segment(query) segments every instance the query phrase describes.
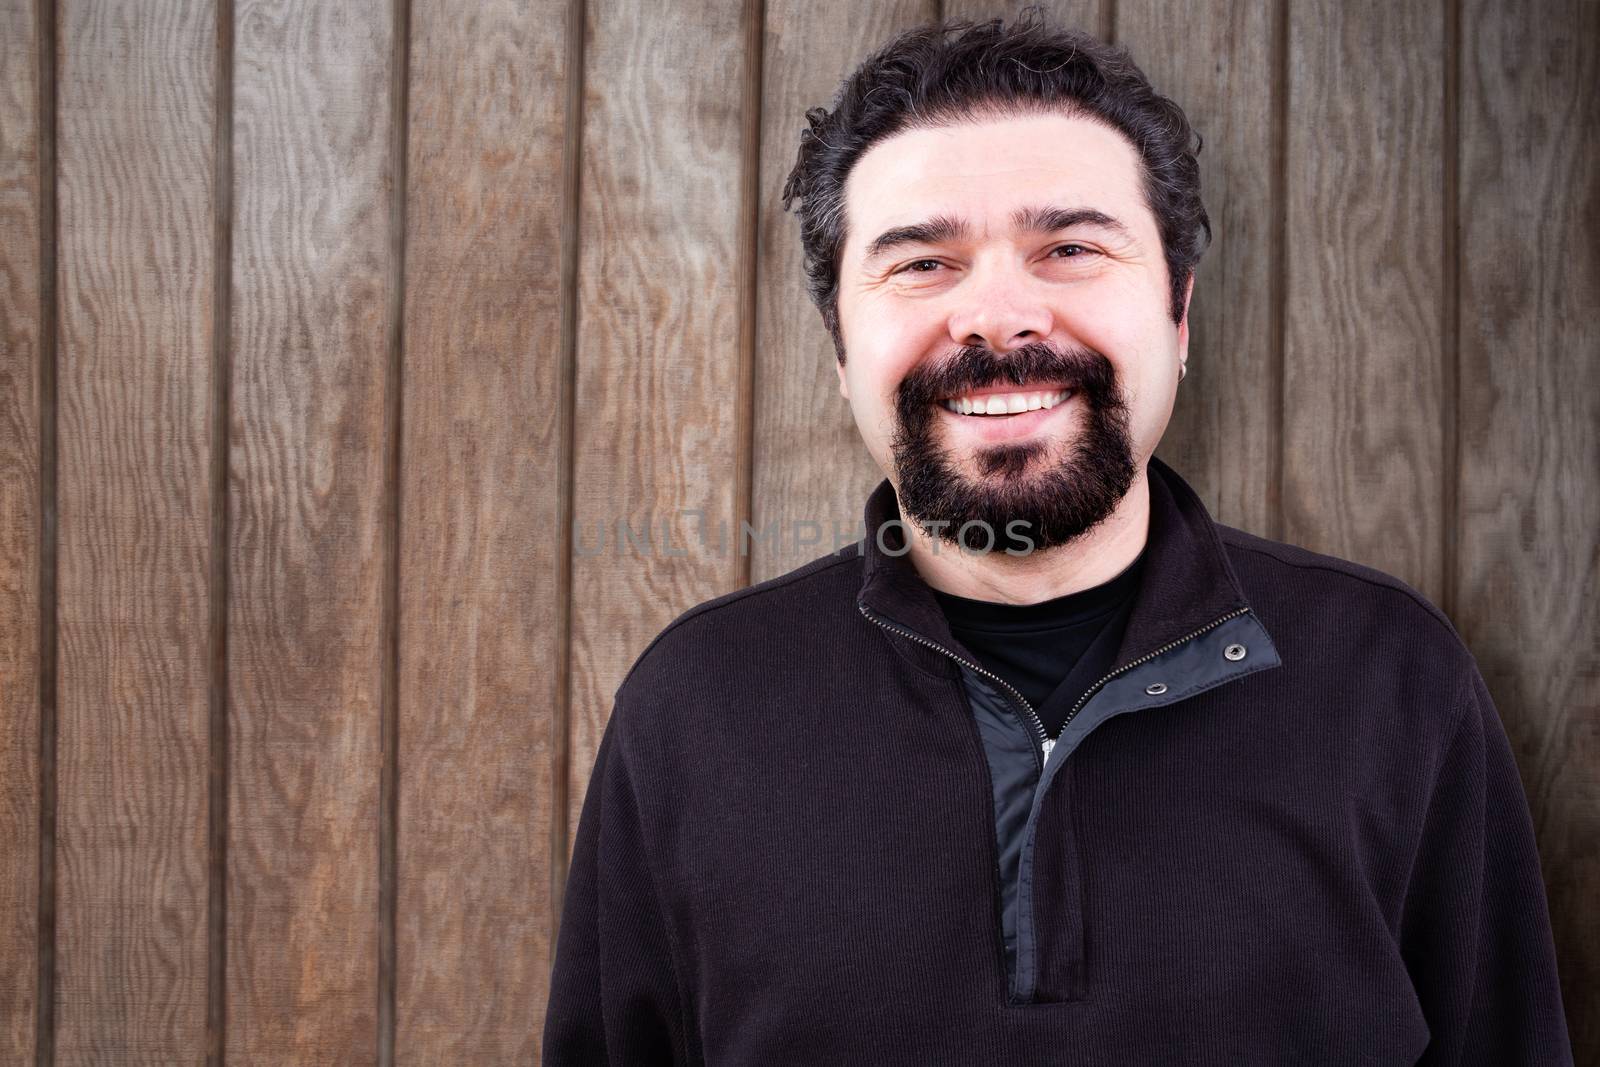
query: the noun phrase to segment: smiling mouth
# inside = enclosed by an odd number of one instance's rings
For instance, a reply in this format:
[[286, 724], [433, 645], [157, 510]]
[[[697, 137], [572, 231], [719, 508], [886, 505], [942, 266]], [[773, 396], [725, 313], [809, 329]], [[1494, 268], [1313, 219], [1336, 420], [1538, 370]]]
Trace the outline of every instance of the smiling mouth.
[[1064, 402], [1074, 394], [1075, 390], [1068, 388], [990, 393], [980, 395], [963, 394], [939, 400], [940, 405], [955, 413], [963, 415], [991, 417], [1012, 415], [1032, 411], [1050, 409]]

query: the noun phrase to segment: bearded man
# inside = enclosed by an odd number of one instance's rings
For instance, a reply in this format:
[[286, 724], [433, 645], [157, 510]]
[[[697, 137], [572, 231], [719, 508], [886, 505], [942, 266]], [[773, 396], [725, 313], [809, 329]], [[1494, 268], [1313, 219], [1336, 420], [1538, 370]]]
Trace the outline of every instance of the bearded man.
[[862, 542], [682, 614], [640, 655], [616, 694], [577, 832], [544, 1034], [546, 1064], [1485, 1064], [1570, 1064], [1547, 909], [1526, 799], [1504, 731], [1473, 658], [1441, 611], [1395, 577], [1214, 523], [1185, 481], [1154, 456], [1187, 367], [1192, 276], [1209, 237], [1190, 124], [1119, 49], [1030, 20], [925, 28], [902, 35], [848, 76], [831, 111], [813, 110], [784, 201], [798, 201], [810, 288], [836, 348], [839, 388], [884, 479], [867, 501]]

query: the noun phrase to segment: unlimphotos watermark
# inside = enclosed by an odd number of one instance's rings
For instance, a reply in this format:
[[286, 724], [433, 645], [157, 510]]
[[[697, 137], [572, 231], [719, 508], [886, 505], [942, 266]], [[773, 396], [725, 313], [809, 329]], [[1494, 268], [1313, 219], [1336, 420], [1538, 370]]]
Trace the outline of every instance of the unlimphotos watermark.
[[[585, 558], [608, 553], [656, 557], [727, 556], [732, 552], [747, 557], [757, 545], [763, 554], [773, 556], [818, 554], [825, 544], [833, 554], [852, 544], [864, 545], [868, 533], [862, 518], [849, 525], [834, 519], [772, 519], [758, 528], [746, 520], [739, 520], [736, 532], [726, 518], [710, 524], [703, 509], [678, 509], [673, 515], [639, 521], [623, 518], [588, 523], [573, 520], [573, 554]], [[1003, 542], [989, 522], [973, 519], [955, 528], [955, 546], [963, 555], [982, 555], [998, 550], [1013, 556], [1027, 556], [1037, 547], [1028, 533], [1031, 523], [1018, 518], [1005, 523]], [[883, 522], [873, 534], [877, 549], [886, 555], [899, 556], [910, 552], [907, 535], [913, 525], [897, 517]], [[916, 525], [927, 533], [932, 552], [939, 553], [952, 522], [937, 520]]]

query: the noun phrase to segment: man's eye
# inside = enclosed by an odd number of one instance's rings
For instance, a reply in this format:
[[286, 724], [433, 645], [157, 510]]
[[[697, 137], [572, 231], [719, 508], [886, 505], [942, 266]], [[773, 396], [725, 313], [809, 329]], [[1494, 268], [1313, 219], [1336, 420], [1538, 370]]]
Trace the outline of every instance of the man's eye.
[[936, 260], [923, 259], [910, 262], [898, 269], [895, 273], [930, 273], [932, 269], [943, 265]]
[[[1092, 255], [1093, 251], [1081, 245], [1071, 244], [1066, 244], [1051, 250], [1051, 255], [1058, 253], [1069, 253], [1060, 257], [1061, 258], [1083, 258], [1084, 255]], [[1083, 255], [1074, 255], [1070, 253], [1080, 253]]]

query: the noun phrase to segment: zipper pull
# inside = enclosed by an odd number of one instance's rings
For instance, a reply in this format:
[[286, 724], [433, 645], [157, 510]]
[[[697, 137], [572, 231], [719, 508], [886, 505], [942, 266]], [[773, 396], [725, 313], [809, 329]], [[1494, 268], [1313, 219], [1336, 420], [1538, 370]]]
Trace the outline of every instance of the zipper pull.
[[1042, 743], [1042, 751], [1043, 755], [1042, 762], [1042, 766], [1048, 764], [1050, 754], [1057, 742], [1053, 739], [1046, 738]]

